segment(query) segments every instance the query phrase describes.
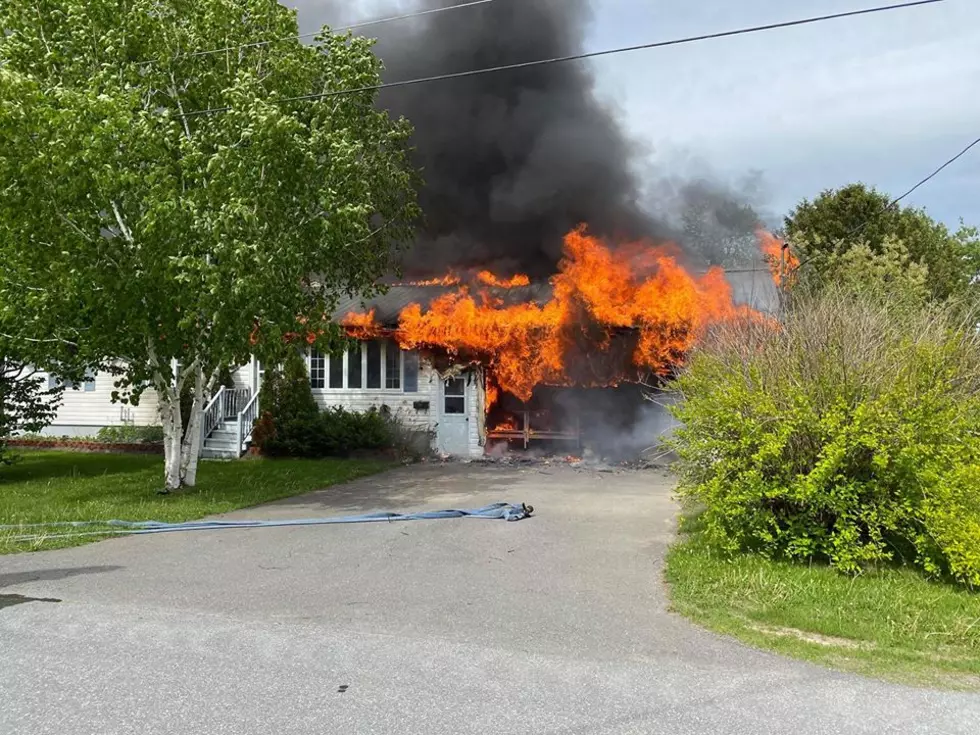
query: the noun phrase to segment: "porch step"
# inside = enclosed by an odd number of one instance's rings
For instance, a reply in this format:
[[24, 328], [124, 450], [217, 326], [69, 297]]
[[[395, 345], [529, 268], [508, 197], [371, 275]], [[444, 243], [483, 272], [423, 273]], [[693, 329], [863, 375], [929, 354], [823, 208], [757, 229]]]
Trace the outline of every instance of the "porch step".
[[202, 448], [201, 455], [202, 458], [211, 459], [223, 459], [236, 460], [240, 458], [240, 453], [235, 451], [234, 449], [219, 449], [206, 446]]
[[236, 459], [243, 455], [242, 449], [238, 444], [238, 429], [237, 418], [222, 421], [204, 441], [202, 449], [201, 456], [207, 458]]

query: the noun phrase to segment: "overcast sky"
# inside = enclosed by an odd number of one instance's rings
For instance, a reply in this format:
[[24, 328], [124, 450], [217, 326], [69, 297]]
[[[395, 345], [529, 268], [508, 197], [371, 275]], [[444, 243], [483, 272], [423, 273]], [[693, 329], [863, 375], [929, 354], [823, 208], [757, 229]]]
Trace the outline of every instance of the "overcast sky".
[[[936, 5], [676, 47], [623, 54], [592, 62], [600, 95], [621, 110], [624, 124], [640, 150], [647, 150], [655, 170], [664, 175], [710, 175], [735, 183], [753, 171], [761, 171], [766, 209], [779, 216], [803, 197], [812, 197], [823, 189], [861, 180], [897, 196], [980, 135], [980, 0], [950, 0]], [[593, 0], [594, 16], [586, 50], [602, 49], [886, 4], [875, 0], [610, 0]], [[961, 217], [980, 226], [980, 146], [907, 200], [954, 226]], [[338, 17], [330, 0], [292, 0], [305, 30], [320, 22], [350, 19]], [[368, 0], [340, 4], [356, 14], [371, 13]], [[389, 69], [389, 78], [398, 79], [398, 69]]]

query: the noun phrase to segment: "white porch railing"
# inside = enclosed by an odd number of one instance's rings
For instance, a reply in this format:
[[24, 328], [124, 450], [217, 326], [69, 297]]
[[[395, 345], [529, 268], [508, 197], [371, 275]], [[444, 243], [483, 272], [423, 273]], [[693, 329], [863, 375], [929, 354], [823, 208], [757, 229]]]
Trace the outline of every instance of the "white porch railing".
[[202, 427], [201, 437], [202, 441], [208, 438], [221, 423], [225, 417], [224, 412], [224, 396], [227, 389], [223, 385], [203, 410]]
[[[237, 424], [241, 425], [240, 417], [242, 412], [253, 406], [258, 406], [256, 400], [259, 396], [252, 397], [252, 391], [247, 388], [227, 388], [222, 385], [204, 408], [204, 414], [201, 420], [201, 442], [207, 439], [223, 422], [235, 419]], [[248, 436], [252, 435], [251, 424], [248, 424]], [[243, 442], [239, 441], [238, 445], [241, 447]], [[242, 433], [239, 428], [238, 435]]]
[[244, 408], [249, 402], [251, 398], [251, 390], [247, 388], [237, 388], [231, 389], [225, 388], [223, 400], [223, 418], [228, 419], [235, 418]]
[[251, 438], [256, 420], [258, 419], [260, 406], [259, 401], [260, 394], [256, 392], [237, 416], [237, 431], [239, 452], [244, 451], [245, 443]]

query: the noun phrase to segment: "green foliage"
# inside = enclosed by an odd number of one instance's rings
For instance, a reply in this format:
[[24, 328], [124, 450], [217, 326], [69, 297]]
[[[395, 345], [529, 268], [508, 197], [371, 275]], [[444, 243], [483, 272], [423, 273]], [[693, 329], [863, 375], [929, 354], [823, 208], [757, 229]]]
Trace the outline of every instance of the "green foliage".
[[346, 456], [355, 451], [386, 448], [391, 445], [392, 435], [385, 417], [378, 410], [360, 413], [334, 407], [321, 412], [313, 396], [305, 363], [298, 350], [289, 349], [281, 366], [266, 372], [260, 399], [262, 414], [253, 432], [253, 442], [262, 454], [274, 457], [307, 457]]
[[962, 295], [968, 291], [980, 269], [980, 243], [976, 231], [964, 227], [954, 234], [919, 208], [892, 206], [889, 196], [860, 184], [853, 184], [837, 190], [826, 190], [812, 202], [805, 200], [785, 219], [785, 233], [797, 256], [808, 264], [800, 272], [800, 276], [816, 288], [836, 284], [843, 271], [846, 275], [849, 266], [860, 270], [859, 262], [847, 262], [847, 253], [853, 249], [863, 250], [856, 260], [864, 263], [864, 275], [901, 283], [903, 279], [896, 271], [896, 267], [906, 267], [912, 271], [907, 277], [917, 291], [922, 280], [930, 298], [940, 300]]
[[379, 411], [355, 412], [339, 407], [331, 407], [311, 417], [277, 421], [273, 420], [274, 428], [271, 438], [266, 439], [261, 448], [262, 453], [274, 457], [303, 457], [308, 458], [331, 457], [345, 457], [359, 451], [382, 450], [392, 445], [392, 434], [388, 423]]
[[933, 575], [950, 575], [970, 585], [980, 585], [980, 487], [974, 482], [980, 467], [980, 338], [972, 324], [962, 329], [949, 308], [898, 309], [881, 300], [830, 291], [795, 306], [780, 326], [749, 321], [717, 330], [695, 354], [675, 386], [684, 399], [673, 410], [684, 425], [672, 440], [679, 459], [683, 493], [705, 505], [705, 538], [727, 552], [746, 550], [798, 560], [823, 559], [851, 574], [875, 563], [897, 561], [914, 564]]
[[268, 369], [264, 376], [260, 394], [260, 404], [263, 412], [269, 413], [278, 424], [298, 420], [307, 420], [317, 415], [319, 410], [311, 389], [310, 380], [304, 358], [298, 350], [288, 349], [281, 363]]
[[353, 452], [361, 450], [379, 450], [391, 445], [391, 435], [387, 423], [381, 412], [374, 410], [359, 412], [348, 411], [341, 407], [333, 407], [321, 412], [316, 427], [316, 447], [318, 456], [346, 456]]
[[[154, 385], [165, 407], [177, 405], [182, 387], [170, 367], [178, 360], [188, 381], [201, 378], [208, 393], [222, 367], [245, 363], [252, 352], [269, 359], [300, 321], [331, 343], [339, 331], [321, 323], [343, 293], [369, 293], [389, 268], [392, 253], [409, 240], [418, 211], [408, 149], [411, 127], [376, 108], [376, 91], [339, 94], [322, 101], [285, 99], [378, 86], [383, 68], [368, 39], [325, 32], [311, 45], [300, 43], [295, 12], [268, 0], [42, 0], [0, 3], [0, 251], [0, 312], [12, 312], [34, 345], [64, 346], [66, 339], [97, 361], [121, 360], [117, 398], [136, 400], [147, 385]], [[233, 48], [228, 54], [194, 54], [198, 49]]]
[[32, 367], [0, 356], [0, 466], [10, 464], [15, 458], [10, 452], [7, 441], [13, 434], [36, 433], [53, 421], [64, 390], [62, 385], [49, 390], [43, 377], [38, 376]]
[[96, 441], [107, 443], [131, 444], [146, 443], [161, 443], [164, 438], [162, 426], [139, 426], [128, 424], [127, 425], [103, 427], [97, 432]]
[[[821, 261], [820, 270], [805, 268], [801, 269], [791, 295], [796, 296], [810, 294], [824, 288], [827, 283], [832, 283], [841, 291], [886, 302], [895, 307], [921, 308], [929, 301], [928, 270], [925, 265], [912, 261], [905, 244], [889, 236], [884, 241], [879, 252], [874, 252], [867, 243], [861, 242], [842, 252], [830, 252]], [[801, 251], [811, 252], [804, 242]]]

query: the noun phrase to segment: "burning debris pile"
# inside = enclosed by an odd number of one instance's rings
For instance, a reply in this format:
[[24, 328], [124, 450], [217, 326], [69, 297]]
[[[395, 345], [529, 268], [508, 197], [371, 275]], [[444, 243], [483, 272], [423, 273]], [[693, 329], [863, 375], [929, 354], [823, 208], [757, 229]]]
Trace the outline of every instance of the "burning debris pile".
[[482, 272], [471, 278], [453, 275], [423, 283], [453, 288], [426, 303], [412, 303], [402, 309], [397, 324], [378, 324], [373, 312], [348, 314], [343, 323], [351, 335], [362, 338], [382, 334], [392, 337], [404, 348], [444, 356], [454, 363], [482, 365], [486, 372], [488, 413], [502, 392], [528, 402], [538, 387], [610, 387], [625, 383], [657, 382], [677, 367], [707, 326], [727, 320], [758, 315], [750, 307], [737, 305], [722, 269], [714, 267], [702, 275], [693, 275], [680, 264], [680, 252], [674, 247], [642, 242], [613, 245], [590, 235], [584, 225], [564, 237], [564, 255], [549, 282], [547, 297], [535, 299], [530, 280], [522, 274], [506, 279]]

